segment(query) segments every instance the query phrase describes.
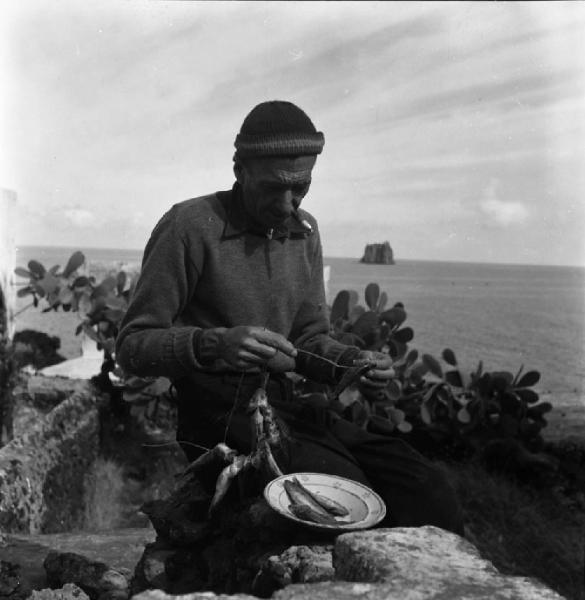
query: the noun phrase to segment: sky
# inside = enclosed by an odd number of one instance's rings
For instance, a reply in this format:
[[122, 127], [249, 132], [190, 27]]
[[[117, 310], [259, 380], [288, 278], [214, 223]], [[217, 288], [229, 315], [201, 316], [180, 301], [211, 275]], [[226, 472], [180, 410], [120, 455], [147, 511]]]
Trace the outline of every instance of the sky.
[[361, 257], [366, 243], [389, 241], [397, 259], [410, 259], [585, 266], [585, 2], [214, 2], [148, 1], [3, 0], [0, 10], [0, 186], [18, 193], [17, 244], [142, 249], [158, 219], [176, 202], [232, 187], [233, 140], [246, 114], [259, 102], [273, 99], [290, 100], [305, 110], [325, 137], [325, 148], [314, 169], [312, 186], [302, 205], [318, 219], [325, 256]]

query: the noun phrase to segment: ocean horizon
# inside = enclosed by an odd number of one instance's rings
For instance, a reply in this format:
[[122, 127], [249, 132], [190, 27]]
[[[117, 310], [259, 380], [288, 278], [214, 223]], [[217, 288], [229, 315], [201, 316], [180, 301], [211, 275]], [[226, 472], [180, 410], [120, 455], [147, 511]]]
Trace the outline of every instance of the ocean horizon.
[[[22, 261], [36, 255], [59, 260], [63, 263], [74, 251], [82, 251], [89, 260], [103, 261], [110, 259], [120, 262], [141, 261], [143, 249], [133, 248], [89, 247], [49, 245], [16, 245], [17, 266], [26, 266], [18, 262], [20, 257]], [[511, 262], [471, 261], [460, 260], [456, 261], [440, 259], [424, 258], [398, 258], [394, 256], [395, 264], [403, 263], [422, 262], [453, 264], [486, 265], [497, 266], [502, 265], [514, 267], [556, 267], [564, 269], [581, 269], [585, 274], [585, 264], [558, 264]], [[324, 265], [329, 260], [343, 260], [360, 262], [361, 257], [355, 256], [332, 256], [324, 255]], [[396, 265], [383, 265], [387, 267]]]

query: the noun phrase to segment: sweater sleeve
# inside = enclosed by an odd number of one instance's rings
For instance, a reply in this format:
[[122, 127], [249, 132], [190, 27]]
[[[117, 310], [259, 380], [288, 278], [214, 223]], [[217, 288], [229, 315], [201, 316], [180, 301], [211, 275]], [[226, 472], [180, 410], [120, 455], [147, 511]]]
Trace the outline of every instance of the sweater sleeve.
[[127, 372], [141, 376], [155, 376], [178, 377], [201, 367], [194, 354], [193, 336], [200, 330], [192, 326], [179, 326], [177, 321], [192, 294], [198, 279], [198, 270], [192, 259], [180, 227], [177, 208], [173, 207], [161, 219], [153, 231], [145, 249], [141, 272], [116, 342], [116, 360]]
[[339, 375], [337, 365], [349, 363], [359, 352], [358, 348], [340, 343], [335, 340], [329, 335], [330, 329], [330, 323], [324, 288], [322, 248], [318, 231], [315, 226], [315, 245], [312, 258], [311, 281], [303, 302], [296, 316], [291, 335], [291, 339], [300, 352], [296, 359], [297, 372], [317, 382], [330, 383], [336, 383]]

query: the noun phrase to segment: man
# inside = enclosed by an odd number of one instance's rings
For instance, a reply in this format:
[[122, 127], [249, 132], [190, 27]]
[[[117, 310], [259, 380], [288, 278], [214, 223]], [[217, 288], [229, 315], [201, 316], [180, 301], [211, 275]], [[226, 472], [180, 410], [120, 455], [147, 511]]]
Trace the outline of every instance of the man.
[[321, 245], [316, 220], [299, 206], [310, 187], [313, 168], [324, 145], [324, 136], [301, 109], [289, 102], [273, 101], [257, 105], [247, 116], [235, 141], [234, 170], [236, 181], [231, 190], [189, 200], [173, 206], [157, 224], [146, 247], [141, 275], [117, 340], [117, 361], [132, 374], [171, 377], [178, 392], [178, 440], [191, 461], [201, 452], [196, 447], [212, 447], [225, 439], [229, 446], [247, 454], [250, 450], [250, 427], [244, 406], [259, 383], [260, 371], [269, 370], [268, 398], [289, 433], [287, 452], [280, 457], [283, 472], [315, 471], [345, 476], [375, 488], [382, 495], [388, 506], [387, 524], [404, 525], [432, 524], [462, 533], [460, 511], [451, 488], [427, 461], [402, 441], [366, 432], [325, 409], [297, 403], [292, 398], [290, 380], [284, 373], [294, 371], [315, 381], [336, 384], [346, 368], [365, 358], [375, 362], [360, 383], [375, 390], [385, 387], [393, 374], [389, 357], [342, 344], [329, 337], [329, 321], [325, 302]]

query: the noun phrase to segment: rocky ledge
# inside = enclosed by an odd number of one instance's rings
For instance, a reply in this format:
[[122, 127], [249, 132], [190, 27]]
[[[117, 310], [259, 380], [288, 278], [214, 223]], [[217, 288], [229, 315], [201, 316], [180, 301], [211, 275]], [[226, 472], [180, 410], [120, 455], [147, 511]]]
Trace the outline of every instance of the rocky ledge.
[[[360, 598], [370, 600], [466, 599], [515, 600], [562, 600], [561, 596], [538, 582], [528, 578], [505, 576], [499, 573], [490, 562], [481, 558], [473, 545], [456, 535], [428, 526], [429, 527], [384, 529], [348, 533], [338, 536], [331, 546], [292, 547], [280, 554], [265, 558], [264, 575], [285, 584], [270, 595], [273, 600], [312, 600], [329, 599], [342, 600]], [[147, 590], [134, 596], [132, 600], [199, 600], [215, 598], [223, 599], [250, 600], [259, 596], [242, 593], [232, 595], [203, 591], [179, 595], [170, 595], [161, 590]]]

